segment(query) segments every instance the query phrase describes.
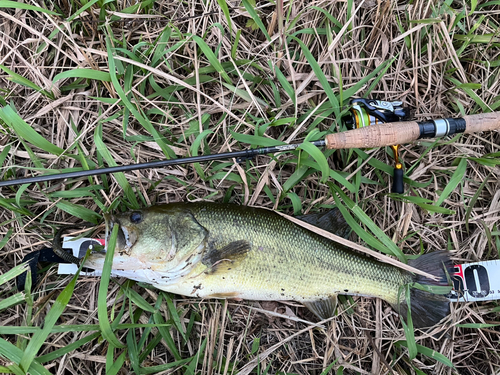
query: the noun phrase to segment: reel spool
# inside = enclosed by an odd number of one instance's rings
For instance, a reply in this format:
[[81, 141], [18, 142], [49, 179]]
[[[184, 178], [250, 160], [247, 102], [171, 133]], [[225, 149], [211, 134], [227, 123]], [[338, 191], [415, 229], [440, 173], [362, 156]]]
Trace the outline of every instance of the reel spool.
[[[409, 120], [410, 114], [410, 109], [402, 107], [402, 101], [395, 101], [391, 102], [372, 99], [357, 98], [350, 101], [352, 107], [350, 115], [342, 118], [347, 127], [351, 129], [364, 127], [372, 125], [390, 122], [397, 122]], [[399, 145], [390, 146], [393, 151], [395, 163], [392, 188], [391, 192], [400, 194], [404, 193], [403, 173], [404, 174], [402, 163], [399, 160]]]

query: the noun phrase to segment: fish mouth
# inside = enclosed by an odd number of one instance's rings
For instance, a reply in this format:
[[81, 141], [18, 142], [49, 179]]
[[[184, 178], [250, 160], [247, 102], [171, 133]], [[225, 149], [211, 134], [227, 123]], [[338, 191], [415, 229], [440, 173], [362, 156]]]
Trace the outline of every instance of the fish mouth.
[[121, 222], [110, 213], [103, 214], [105, 221], [105, 245], [103, 250], [92, 251], [84, 266], [90, 268], [97, 270], [102, 270], [105, 258], [110, 241], [112, 230], [116, 224], [119, 228], [115, 246], [115, 253], [113, 263], [119, 258], [128, 258], [130, 251], [137, 239], [135, 231], [128, 229], [120, 223]]
[[115, 251], [122, 253], [124, 252], [128, 253], [137, 241], [137, 235], [136, 231], [121, 224], [117, 218], [110, 214], [104, 214], [105, 222], [105, 248], [107, 251], [110, 240], [111, 233], [115, 225], [119, 226], [118, 234], [116, 240]]

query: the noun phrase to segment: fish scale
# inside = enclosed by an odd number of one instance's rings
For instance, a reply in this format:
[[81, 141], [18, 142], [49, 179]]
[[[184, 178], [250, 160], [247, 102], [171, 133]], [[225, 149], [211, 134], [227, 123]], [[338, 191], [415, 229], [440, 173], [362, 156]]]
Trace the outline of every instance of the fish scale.
[[[243, 299], [312, 301], [318, 298], [325, 298], [336, 293], [381, 297], [392, 304], [397, 304], [397, 293], [402, 284], [411, 282], [411, 276], [397, 268], [354, 253], [345, 247], [298, 226], [272, 212], [234, 206], [215, 205], [209, 209], [201, 206], [199, 210], [192, 209], [199, 223], [206, 228], [218, 228], [210, 230], [210, 235], [216, 239], [215, 246], [223, 247], [236, 239], [247, 239], [252, 246], [246, 258], [223, 276], [216, 273], [204, 277], [204, 286], [212, 292], [199, 290], [199, 297], [208, 297], [212, 294], [225, 293], [236, 293]], [[245, 221], [246, 225], [227, 225], [236, 221]], [[198, 282], [199, 277], [186, 282]], [[229, 219], [221, 222], [221, 216]]]
[[[407, 308], [401, 294], [403, 286], [415, 282], [422, 284], [447, 285], [445, 268], [452, 269], [447, 252], [426, 253], [415, 261], [415, 267], [437, 276], [437, 281], [413, 275], [392, 265], [375, 260], [299, 226], [269, 210], [226, 204], [200, 202], [162, 205], [107, 217], [107, 233], [114, 224], [120, 226], [112, 267], [115, 274], [151, 284], [159, 289], [187, 296], [205, 298], [234, 298], [256, 300], [293, 300], [303, 303], [322, 319], [334, 314], [337, 294], [358, 295], [383, 298], [404, 315]], [[412, 310], [417, 312], [416, 326], [433, 325], [449, 312], [449, 302], [443, 297], [412, 288], [410, 292]], [[86, 267], [102, 270], [105, 255], [96, 253], [87, 260]]]

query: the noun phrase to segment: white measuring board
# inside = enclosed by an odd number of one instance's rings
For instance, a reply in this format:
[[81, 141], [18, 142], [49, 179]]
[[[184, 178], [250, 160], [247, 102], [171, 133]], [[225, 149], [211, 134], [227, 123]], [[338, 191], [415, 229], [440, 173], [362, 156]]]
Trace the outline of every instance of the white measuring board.
[[[100, 239], [83, 238], [75, 239], [71, 237], [65, 237], [62, 244], [62, 248], [67, 249], [71, 249], [74, 256], [78, 258], [83, 258], [89, 248], [92, 249], [92, 247], [96, 245], [105, 246], [105, 241]], [[58, 268], [58, 274], [75, 274], [79, 268], [76, 264], [66, 263], [59, 263]], [[98, 271], [86, 272], [82, 271], [79, 275], [86, 276], [100, 276], [102, 272]]]
[[[500, 260], [492, 260], [465, 264], [455, 265], [451, 276], [454, 284], [454, 288], [450, 293], [446, 295], [450, 301], [459, 302], [484, 301], [491, 300], [500, 300]], [[65, 237], [63, 243], [63, 248], [72, 249], [74, 257], [81, 258], [85, 255], [88, 248], [94, 245], [105, 245], [104, 240], [87, 238], [74, 239], [70, 237]], [[75, 274], [78, 268], [75, 264], [60, 263], [58, 270], [58, 274]], [[101, 271], [94, 271], [92, 272], [81, 272], [81, 276], [101, 276]]]
[[491, 260], [465, 264], [455, 265], [451, 276], [454, 284], [454, 289], [446, 296], [452, 301], [466, 302], [475, 301], [500, 300], [500, 260]]

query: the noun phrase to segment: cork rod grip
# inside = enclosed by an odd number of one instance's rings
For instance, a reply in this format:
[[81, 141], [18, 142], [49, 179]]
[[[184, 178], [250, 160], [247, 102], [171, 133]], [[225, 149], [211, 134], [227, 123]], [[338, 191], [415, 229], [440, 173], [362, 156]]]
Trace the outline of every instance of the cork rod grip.
[[466, 129], [464, 133], [466, 134], [479, 132], [495, 130], [500, 130], [500, 112], [493, 112], [489, 113], [486, 113], [474, 115], [464, 116], [466, 123]]
[[418, 139], [420, 135], [420, 130], [417, 122], [411, 121], [407, 122], [384, 123], [338, 133], [328, 134], [325, 139], [327, 148], [332, 149], [364, 148], [368, 148], [388, 146], [400, 144], [406, 144]]

